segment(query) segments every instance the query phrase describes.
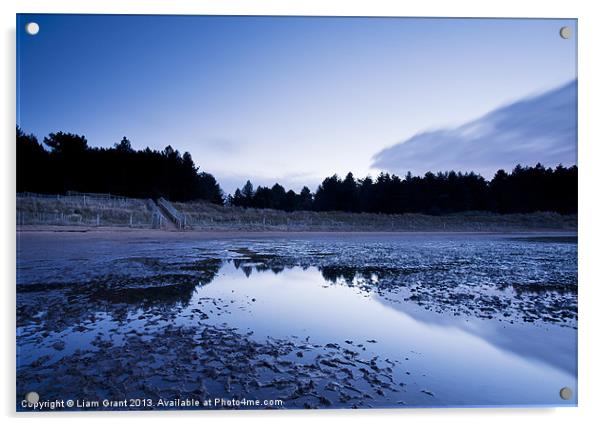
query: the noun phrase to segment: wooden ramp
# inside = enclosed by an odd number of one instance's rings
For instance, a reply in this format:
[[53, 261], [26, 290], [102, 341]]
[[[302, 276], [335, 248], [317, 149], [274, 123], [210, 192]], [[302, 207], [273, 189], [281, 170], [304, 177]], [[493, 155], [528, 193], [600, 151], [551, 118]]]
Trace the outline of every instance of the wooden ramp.
[[165, 219], [166, 225], [165, 229], [176, 230], [182, 231], [186, 229], [186, 216], [180, 212], [167, 200], [162, 197], [157, 200], [157, 207], [159, 212]]

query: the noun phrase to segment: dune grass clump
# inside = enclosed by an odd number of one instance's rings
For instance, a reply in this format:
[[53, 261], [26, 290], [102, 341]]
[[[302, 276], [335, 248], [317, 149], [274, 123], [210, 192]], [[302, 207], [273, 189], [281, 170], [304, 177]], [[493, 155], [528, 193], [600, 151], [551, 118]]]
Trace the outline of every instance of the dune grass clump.
[[26, 195], [17, 197], [17, 225], [73, 225], [150, 227], [152, 220], [152, 213], [144, 199], [116, 198], [85, 196], [52, 196]]

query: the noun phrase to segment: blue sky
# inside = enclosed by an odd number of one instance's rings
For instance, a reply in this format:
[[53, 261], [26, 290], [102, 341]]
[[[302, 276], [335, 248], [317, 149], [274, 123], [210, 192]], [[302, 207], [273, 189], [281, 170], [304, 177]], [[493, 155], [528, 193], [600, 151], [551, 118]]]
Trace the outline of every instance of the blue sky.
[[[164, 148], [167, 144], [191, 153], [198, 166], [214, 174], [228, 193], [249, 178], [256, 184], [271, 184], [278, 181], [297, 190], [305, 183], [314, 188], [324, 176], [350, 171], [359, 176], [380, 171], [373, 163], [374, 154], [427, 130], [459, 126], [520, 98], [558, 87], [576, 78], [576, 37], [564, 41], [557, 32], [564, 24], [577, 31], [574, 20], [514, 20], [375, 18], [226, 17], [58, 15], [19, 15], [17, 24], [18, 62], [18, 125], [40, 138], [57, 129], [86, 135], [92, 146], [110, 146], [126, 135], [135, 148]], [[39, 22], [40, 32], [35, 36], [26, 35], [24, 25], [31, 21]]]

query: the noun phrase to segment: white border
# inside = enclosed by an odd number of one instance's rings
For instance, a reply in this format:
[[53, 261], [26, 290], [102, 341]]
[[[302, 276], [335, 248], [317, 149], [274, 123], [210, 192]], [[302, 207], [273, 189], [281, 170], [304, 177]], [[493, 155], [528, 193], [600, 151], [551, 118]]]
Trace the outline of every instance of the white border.
[[[602, 76], [599, 42], [602, 38], [601, 16], [596, 10], [594, 1], [527, 1], [523, 0], [487, 1], [462, 0], [446, 1], [425, 0], [409, 2], [376, 0], [219, 0], [213, 1], [157, 0], [24, 0], [16, 1], [0, 1], [3, 38], [1, 68], [4, 99], [0, 105], [4, 147], [0, 162], [2, 207], [0, 211], [3, 285], [2, 334], [2, 385], [0, 389], [1, 414], [10, 422], [18, 421], [28, 424], [79, 424], [84, 421], [90, 424], [122, 423], [140, 420], [151, 425], [169, 422], [237, 424], [270, 424], [343, 423], [351, 425], [373, 422], [398, 425], [402, 422], [424, 422], [436, 424], [497, 425], [532, 423], [551, 425], [582, 424], [597, 417], [601, 357], [598, 326], [602, 284], [597, 273], [599, 247], [601, 204], [599, 200], [601, 123], [600, 92]], [[14, 284], [15, 280], [15, 151], [14, 146], [15, 116], [15, 17], [16, 13], [89, 13], [287, 15], [411, 16], [474, 17], [542, 17], [579, 19], [579, 230], [579, 408], [554, 409], [438, 409], [368, 410], [264, 412], [196, 412], [122, 413], [14, 414], [15, 318]]]

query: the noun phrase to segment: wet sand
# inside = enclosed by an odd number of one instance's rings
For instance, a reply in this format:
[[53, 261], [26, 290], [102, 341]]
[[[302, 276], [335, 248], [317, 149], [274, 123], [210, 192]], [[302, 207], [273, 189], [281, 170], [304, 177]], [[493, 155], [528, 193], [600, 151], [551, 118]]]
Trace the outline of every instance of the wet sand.
[[92, 227], [70, 226], [48, 226], [29, 225], [17, 227], [17, 235], [35, 235], [39, 236], [61, 234], [85, 235], [92, 238], [109, 238], [113, 239], [126, 238], [141, 238], [192, 239], [247, 238], [284, 238], [307, 237], [344, 237], [363, 236], [394, 237], [403, 235], [502, 235], [531, 236], [535, 238], [549, 236], [559, 236], [576, 237], [578, 230], [555, 230], [534, 228], [529, 230], [513, 231], [443, 231], [439, 230], [425, 231], [344, 231], [337, 230], [329, 231], [255, 231], [233, 230], [189, 230], [185, 231], [119, 227]]
[[559, 401], [557, 386], [576, 386], [576, 235], [568, 233], [383, 233], [193, 232], [127, 231], [111, 229], [82, 232], [26, 231], [18, 233], [17, 295], [18, 369], [17, 397], [34, 387], [47, 397], [99, 398], [204, 399], [216, 397], [281, 399], [283, 407], [239, 407], [243, 408], [314, 408], [493, 405], [574, 405], [577, 400]]

